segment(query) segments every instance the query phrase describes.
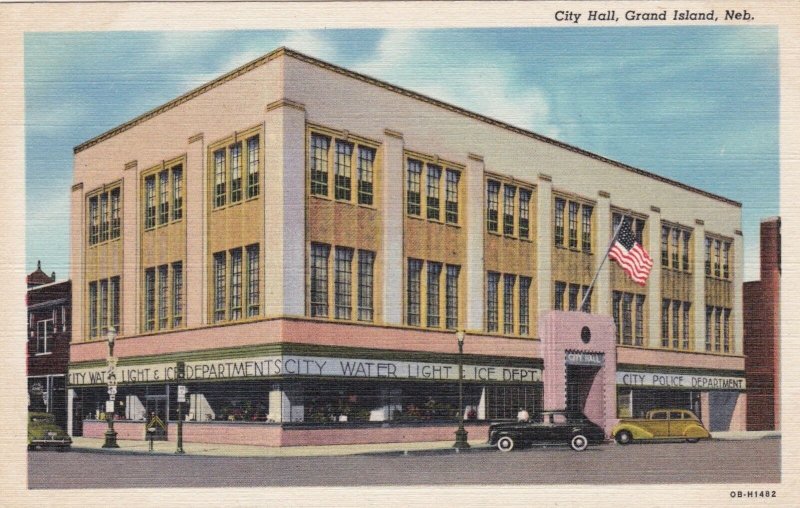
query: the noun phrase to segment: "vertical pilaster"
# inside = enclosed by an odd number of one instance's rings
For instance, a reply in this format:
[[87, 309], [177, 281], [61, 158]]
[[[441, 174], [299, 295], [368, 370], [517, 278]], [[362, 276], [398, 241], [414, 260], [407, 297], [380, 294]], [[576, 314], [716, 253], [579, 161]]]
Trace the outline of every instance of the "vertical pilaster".
[[661, 317], [662, 295], [661, 287], [662, 275], [660, 255], [661, 241], [661, 211], [659, 207], [651, 206], [649, 218], [649, 231], [646, 249], [649, 253], [654, 263], [647, 281], [647, 296], [649, 317], [648, 322], [648, 337], [645, 344], [651, 348], [657, 348], [661, 346]]
[[382, 258], [383, 319], [386, 324], [401, 325], [403, 321], [403, 274], [404, 262], [403, 257], [404, 235], [403, 221], [404, 185], [404, 141], [401, 133], [386, 129], [383, 141], [382, 195], [383, 205], [382, 210], [383, 219]]
[[122, 335], [135, 335], [139, 330], [140, 302], [138, 289], [141, 269], [140, 235], [139, 218], [140, 203], [138, 199], [139, 192], [139, 175], [137, 161], [131, 161], [125, 165], [125, 169], [123, 173], [122, 235], [123, 247], [123, 265], [121, 296], [122, 319], [121, 321]]
[[85, 232], [86, 215], [84, 210], [85, 202], [83, 188], [83, 183], [77, 183], [71, 187], [71, 231], [70, 240], [71, 258], [70, 277], [72, 281], [72, 296], [71, 341], [76, 344], [85, 340], [84, 321], [84, 295], [86, 291], [84, 278], [86, 241]]
[[595, 244], [594, 248], [595, 256], [595, 270], [599, 272], [592, 292], [594, 297], [593, 313], [604, 315], [612, 315], [611, 300], [611, 270], [609, 262], [606, 258], [608, 243], [613, 233], [610, 199], [610, 193], [600, 190], [598, 194], [597, 202], [595, 208]]
[[73, 406], [75, 395], [75, 390], [70, 387], [67, 391], [67, 420], [66, 424], [67, 428], [66, 431], [68, 435], [73, 436], [73, 430], [74, 410]]
[[270, 193], [270, 199], [265, 199], [265, 272], [266, 284], [265, 305], [266, 315], [291, 315], [300, 316], [305, 314], [305, 226], [306, 220], [305, 177], [305, 106], [286, 99], [282, 99], [267, 105], [265, 128], [265, 177], [274, 191]]
[[536, 273], [537, 281], [537, 307], [539, 317], [552, 308], [551, 297], [553, 292], [552, 271], [552, 250], [553, 236], [552, 219], [553, 215], [552, 204], [552, 179], [550, 175], [539, 174], [537, 189], [537, 216], [536, 220], [537, 234], [537, 269]]
[[485, 164], [481, 155], [468, 154], [466, 172], [466, 189], [465, 212], [467, 233], [466, 248], [466, 280], [468, 297], [466, 302], [467, 316], [467, 329], [474, 330], [482, 330], [484, 326], [484, 304], [485, 300], [484, 275], [484, 202], [485, 198], [484, 181]]
[[732, 246], [733, 248], [733, 264], [731, 268], [733, 272], [733, 308], [731, 313], [733, 337], [733, 353], [738, 354], [743, 354], [743, 279], [744, 267], [743, 236], [741, 230], [736, 229]]
[[208, 322], [207, 309], [208, 280], [206, 267], [208, 262], [207, 213], [208, 196], [206, 187], [207, 179], [204, 151], [204, 135], [200, 133], [189, 138], [185, 169], [186, 203], [185, 212], [187, 245], [186, 252], [185, 282], [186, 308], [184, 312], [187, 325], [190, 328], [204, 325]]
[[705, 285], [705, 229], [703, 220], [696, 219], [693, 234], [694, 251], [692, 264], [693, 276], [693, 300], [692, 309], [693, 309], [695, 349], [696, 352], [705, 352], [705, 345], [706, 325], [705, 318], [706, 308]]

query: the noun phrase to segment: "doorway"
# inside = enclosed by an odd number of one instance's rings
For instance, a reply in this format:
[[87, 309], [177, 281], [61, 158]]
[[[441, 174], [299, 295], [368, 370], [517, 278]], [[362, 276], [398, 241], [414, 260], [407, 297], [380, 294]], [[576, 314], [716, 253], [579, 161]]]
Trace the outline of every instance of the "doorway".
[[600, 368], [593, 366], [584, 366], [566, 365], [566, 410], [570, 412], [578, 412], [586, 414], [586, 404], [596, 375]]

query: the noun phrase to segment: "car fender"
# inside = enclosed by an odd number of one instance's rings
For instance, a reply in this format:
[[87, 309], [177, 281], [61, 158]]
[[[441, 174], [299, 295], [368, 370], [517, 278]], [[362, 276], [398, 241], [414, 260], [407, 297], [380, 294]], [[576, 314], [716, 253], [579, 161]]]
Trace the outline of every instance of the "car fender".
[[634, 439], [652, 439], [654, 436], [650, 431], [643, 427], [635, 424], [629, 423], [623, 423], [616, 426], [612, 429], [611, 437], [615, 438], [618, 433], [624, 430], [630, 432], [630, 433]]
[[699, 425], [691, 425], [684, 428], [683, 436], [687, 438], [698, 439], [702, 439], [709, 438], [710, 436], [709, 432], [703, 427]]

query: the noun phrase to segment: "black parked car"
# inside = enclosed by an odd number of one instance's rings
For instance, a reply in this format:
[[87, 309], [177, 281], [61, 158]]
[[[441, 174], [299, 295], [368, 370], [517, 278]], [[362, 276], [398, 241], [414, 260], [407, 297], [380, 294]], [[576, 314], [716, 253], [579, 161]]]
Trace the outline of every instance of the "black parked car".
[[489, 431], [489, 444], [497, 447], [501, 451], [506, 452], [535, 443], [569, 444], [573, 450], [582, 451], [586, 449], [589, 444], [602, 444], [605, 440], [605, 434], [603, 429], [586, 418], [584, 414], [561, 411], [546, 411], [537, 414], [531, 421], [519, 421], [490, 424]]

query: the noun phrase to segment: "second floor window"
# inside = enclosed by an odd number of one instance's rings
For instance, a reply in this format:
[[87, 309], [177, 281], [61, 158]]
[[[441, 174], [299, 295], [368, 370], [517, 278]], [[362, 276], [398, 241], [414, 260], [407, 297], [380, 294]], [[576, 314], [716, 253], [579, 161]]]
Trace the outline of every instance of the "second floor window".
[[500, 274], [495, 272], [488, 272], [487, 277], [487, 296], [486, 309], [487, 315], [486, 322], [487, 332], [498, 332], [498, 327], [499, 318], [498, 311], [499, 299], [498, 294]]
[[566, 201], [561, 198], [555, 198], [554, 217], [554, 242], [556, 246], [564, 246], [564, 216]]
[[375, 160], [376, 150], [366, 147], [359, 147], [358, 156], [358, 204], [372, 205], [374, 192], [373, 183], [373, 168]]
[[578, 211], [580, 207], [579, 203], [569, 201], [569, 249], [577, 249], [578, 245], [578, 220], [577, 222]]
[[[149, 230], [183, 218], [183, 163], [171, 163], [147, 172], [144, 177], [144, 214], [144, 229]], [[112, 219], [114, 215], [114, 207], [112, 198]]]
[[252, 198], [259, 195], [259, 184], [260, 144], [260, 138], [258, 134], [247, 139], [248, 158], [247, 197]]
[[440, 220], [440, 199], [439, 195], [440, 191], [441, 167], [434, 165], [428, 164], [427, 169], [427, 201], [426, 199], [427, 215], [428, 219]]
[[458, 190], [460, 174], [454, 170], [448, 169], [446, 171], [446, 222], [456, 224], [458, 223], [458, 216], [459, 212], [458, 208], [459, 196]]
[[593, 207], [589, 205], [582, 205], [581, 238], [581, 249], [583, 252], [590, 253], [592, 249], [592, 232], [591, 228], [592, 220]]
[[55, 330], [53, 319], [43, 319], [36, 322], [36, 354], [44, 354], [52, 352], [52, 348]]
[[440, 290], [440, 277], [442, 269], [442, 263], [427, 262], [427, 327], [440, 327], [440, 310], [439, 306]]
[[529, 190], [521, 188], [519, 192], [519, 238], [529, 238], [530, 234], [530, 203], [531, 193]]
[[335, 317], [338, 319], [351, 319], [352, 311], [352, 271], [353, 249], [344, 247], [336, 247], [335, 252], [335, 275], [334, 279], [335, 289]]
[[325, 244], [311, 243], [310, 282], [310, 315], [313, 317], [328, 317], [328, 278], [327, 269], [330, 246]]
[[226, 204], [226, 160], [226, 154], [225, 149], [221, 149], [214, 152], [214, 203], [215, 207], [220, 207]]
[[507, 185], [504, 185], [503, 221], [503, 233], [506, 235], [514, 235], [514, 225], [515, 209], [514, 204], [516, 192], [516, 187]]
[[242, 146], [241, 142], [236, 142], [229, 147], [230, 157], [230, 202], [235, 203], [242, 200]]
[[407, 211], [408, 215], [418, 216], [421, 215], [421, 177], [422, 163], [414, 159], [408, 159], [407, 162]]
[[359, 285], [358, 302], [358, 321], [373, 322], [374, 314], [374, 299], [373, 295], [374, 279], [374, 267], [375, 253], [370, 251], [360, 250], [359, 252], [358, 281]]
[[159, 180], [159, 197], [158, 220], [158, 224], [166, 224], [169, 220], [169, 188], [168, 184], [169, 180], [169, 175], [168, 171], [163, 171], [158, 174]]
[[500, 183], [490, 180], [487, 183], [487, 230], [494, 232], [498, 232], [498, 206]]
[[509, 274], [504, 274], [503, 306], [504, 310], [504, 318], [503, 322], [504, 326], [503, 332], [506, 334], [510, 334], [514, 333], [514, 288], [516, 280], [516, 276]]
[[183, 215], [183, 176], [182, 165], [177, 165], [172, 171], [173, 180], [172, 181], [172, 219], [177, 220], [181, 219]]
[[529, 335], [530, 331], [529, 293], [532, 279], [529, 277], [520, 276], [519, 293], [519, 331], [520, 335]]
[[459, 325], [458, 314], [458, 287], [460, 267], [456, 265], [447, 265], [446, 282], [446, 293], [445, 297], [446, 301], [446, 328], [452, 330], [457, 329]]
[[406, 321], [409, 326], [420, 326], [421, 302], [421, 283], [422, 261], [417, 259], [408, 258], [407, 283], [407, 317]]
[[118, 239], [121, 234], [120, 208], [121, 206], [121, 187], [117, 186], [111, 189], [93, 193], [88, 199], [88, 242], [90, 246], [110, 240]]
[[334, 167], [335, 183], [335, 198], [338, 200], [351, 201], [352, 171], [351, 165], [353, 148], [353, 144], [338, 140], [336, 142], [336, 155]]
[[156, 221], [155, 189], [156, 185], [155, 176], [150, 176], [145, 179], [145, 199], [144, 221], [145, 229], [150, 229], [155, 227]]
[[259, 255], [260, 249], [257, 243], [246, 248], [247, 256], [247, 316], [251, 317], [259, 315], [260, 311], [260, 259]]

